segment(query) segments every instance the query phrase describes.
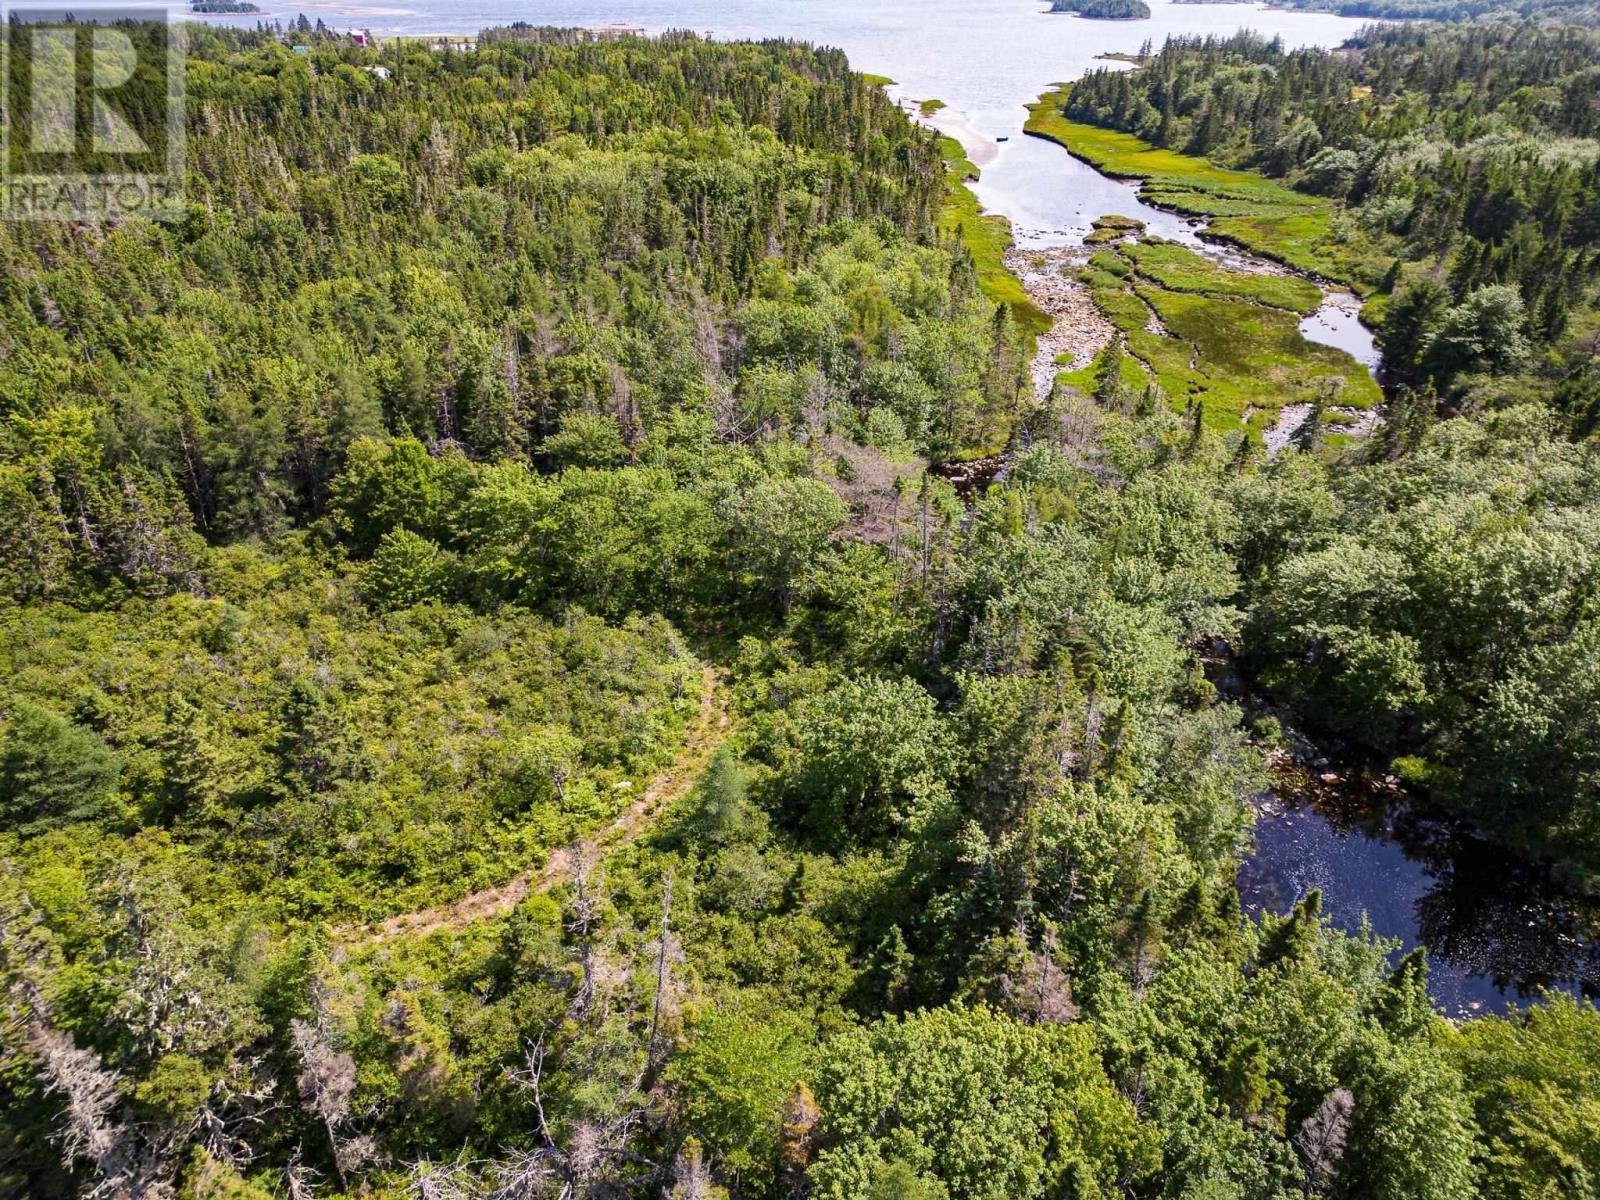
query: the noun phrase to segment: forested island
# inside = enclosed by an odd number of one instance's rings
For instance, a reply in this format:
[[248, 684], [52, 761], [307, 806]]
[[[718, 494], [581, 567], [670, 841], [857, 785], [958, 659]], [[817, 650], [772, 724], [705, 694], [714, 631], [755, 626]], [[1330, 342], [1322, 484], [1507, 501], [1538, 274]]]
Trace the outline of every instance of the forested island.
[[1117, 20], [1137, 20], [1150, 18], [1151, 10], [1145, 0], [1053, 0], [1050, 11], [1056, 13], [1069, 13], [1090, 19]]
[[[1126, 220], [1101, 220], [1080, 280], [1112, 334], [1092, 365], [1034, 386], [1034, 337], [1048, 325], [1001, 260], [1007, 233], [963, 187], [972, 167], [831, 49], [517, 28], [485, 33], [473, 53], [200, 27], [190, 32], [187, 204], [175, 222], [0, 223], [0, 1042], [0, 1194], [201, 1200], [584, 1198], [1530, 1200], [1591, 1194], [1600, 1175], [1600, 1012], [1561, 993], [1506, 1015], [1447, 1022], [1429, 1001], [1427, 955], [1330, 925], [1313, 890], [1287, 912], [1243, 913], [1234, 881], [1282, 728], [1227, 701], [1207, 672], [1217, 644], [1235, 645], [1260, 684], [1523, 855], [1557, 859], [1579, 889], [1600, 877], [1600, 410], [1596, 34], [1536, 25], [1371, 29], [1349, 52], [1292, 52], [1252, 37], [1174, 43], [1040, 101], [1029, 126], [1258, 254], [1360, 290], [1384, 340], [1386, 394], [1349, 358], [1298, 349], [1293, 329], [1322, 293], [1306, 276], [1231, 272]], [[1269, 454], [1260, 415], [1294, 393], [1309, 415]], [[983, 456], [1004, 457], [987, 487], [950, 482]], [[1365, 438], [1341, 433], [1345, 408], [1383, 413]]]
[[[1502, 0], [1274, 0], [1272, 7], [1295, 11], [1332, 13], [1340, 16], [1391, 20], [1467, 21], [1488, 17], [1497, 20], [1520, 16], [1583, 21], [1592, 25], [1596, 16], [1593, 0], [1518, 0], [1515, 4]], [[1174, 0], [1178, 3], [1212, 3], [1220, 0]]]

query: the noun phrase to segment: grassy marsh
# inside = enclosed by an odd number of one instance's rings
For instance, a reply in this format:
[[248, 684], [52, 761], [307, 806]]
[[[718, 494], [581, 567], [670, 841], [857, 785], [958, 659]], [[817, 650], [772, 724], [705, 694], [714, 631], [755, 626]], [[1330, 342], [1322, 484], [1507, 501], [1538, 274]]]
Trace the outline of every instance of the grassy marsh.
[[1144, 242], [1130, 244], [1122, 248], [1122, 254], [1140, 274], [1169, 290], [1209, 295], [1223, 298], [1247, 300], [1307, 315], [1317, 310], [1323, 293], [1315, 284], [1299, 276], [1242, 272], [1226, 270], [1196, 252], [1172, 243]]
[[1237, 425], [1251, 409], [1269, 413], [1288, 404], [1309, 402], [1332, 380], [1340, 381], [1340, 403], [1367, 409], [1382, 400], [1377, 386], [1361, 363], [1343, 351], [1307, 341], [1300, 332], [1297, 313], [1258, 304], [1141, 286], [1138, 295], [1156, 311], [1171, 338], [1193, 347], [1192, 371], [1201, 377], [1199, 396], [1207, 401], [1207, 421], [1225, 427]]
[[1324, 198], [1308, 195], [1253, 173], [1219, 167], [1204, 159], [1153, 146], [1132, 135], [1070, 120], [1061, 113], [1069, 88], [1061, 87], [1043, 94], [1029, 109], [1026, 132], [1055, 142], [1109, 176], [1142, 180], [1140, 198], [1148, 203], [1210, 220], [1209, 233], [1301, 271], [1339, 281], [1365, 292], [1375, 286], [1387, 264], [1340, 217], [1338, 207]]
[[[1346, 352], [1308, 341], [1298, 329], [1302, 315], [1316, 309], [1322, 293], [1303, 279], [1226, 270], [1181, 246], [1161, 242], [1122, 244], [1097, 250], [1081, 276], [1100, 312], [1123, 333], [1127, 350], [1139, 366], [1124, 368], [1124, 384], [1137, 389], [1151, 375], [1176, 409], [1194, 401], [1203, 402], [1206, 425], [1223, 430], [1249, 428], [1256, 437], [1284, 405], [1309, 402], [1336, 380], [1340, 404], [1363, 409], [1381, 402], [1381, 392], [1364, 367]], [[1062, 381], [1082, 391], [1093, 393], [1098, 382], [1092, 368], [1065, 372]]]
[[[1124, 392], [1131, 395], [1138, 395], [1152, 380], [1152, 376], [1138, 357], [1124, 352], [1119, 361], [1119, 372], [1121, 385]], [[1098, 361], [1083, 367], [1058, 373], [1057, 380], [1087, 395], [1095, 395], [1100, 388], [1099, 367]], [[1070, 366], [1070, 361], [1061, 365]]]

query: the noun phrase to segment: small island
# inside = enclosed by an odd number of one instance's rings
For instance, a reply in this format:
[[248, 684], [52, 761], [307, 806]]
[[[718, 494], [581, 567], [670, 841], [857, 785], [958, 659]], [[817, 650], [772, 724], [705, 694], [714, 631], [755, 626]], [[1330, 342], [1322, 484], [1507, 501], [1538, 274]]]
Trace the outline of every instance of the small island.
[[260, 13], [262, 8], [248, 0], [191, 0], [189, 11], [195, 14], [222, 15], [238, 15]]
[[1084, 237], [1084, 244], [1090, 246], [1100, 246], [1142, 234], [1146, 227], [1143, 221], [1118, 214], [1111, 214], [1096, 218], [1092, 223], [1092, 232]]
[[1053, 0], [1050, 13], [1071, 13], [1087, 19], [1114, 20], [1142, 20], [1151, 18], [1151, 10], [1145, 0]]

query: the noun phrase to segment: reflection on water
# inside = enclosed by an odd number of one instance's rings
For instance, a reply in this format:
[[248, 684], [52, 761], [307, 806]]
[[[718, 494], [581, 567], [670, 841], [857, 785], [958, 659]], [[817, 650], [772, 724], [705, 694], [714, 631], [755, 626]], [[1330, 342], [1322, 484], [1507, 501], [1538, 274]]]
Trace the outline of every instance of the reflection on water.
[[1080, 245], [1097, 217], [1115, 214], [1136, 218], [1146, 223], [1146, 233], [1202, 249], [1198, 222], [1149, 206], [1138, 199], [1138, 183], [1113, 180], [1065, 152], [1058, 144], [1028, 135], [1003, 143], [971, 188], [984, 209], [1008, 216], [1018, 245], [1029, 250]]
[[1449, 1016], [1501, 1011], [1513, 1003], [1530, 1001], [1546, 988], [1593, 996], [1600, 995], [1600, 907], [1565, 894], [1543, 867], [1519, 863], [1384, 780], [1315, 775], [1289, 763], [1276, 772], [1278, 789], [1260, 800], [1255, 853], [1240, 867], [1239, 888], [1247, 910], [1284, 911], [1313, 887], [1324, 891], [1324, 910], [1338, 927], [1355, 932], [1365, 914], [1376, 934], [1401, 940], [1405, 948], [1426, 945], [1432, 966], [1430, 990]]
[[1361, 305], [1359, 299], [1348, 292], [1332, 291], [1326, 293], [1319, 309], [1300, 322], [1301, 333], [1308, 340], [1344, 350], [1363, 364], [1375, 377], [1382, 358], [1371, 333], [1359, 320]]

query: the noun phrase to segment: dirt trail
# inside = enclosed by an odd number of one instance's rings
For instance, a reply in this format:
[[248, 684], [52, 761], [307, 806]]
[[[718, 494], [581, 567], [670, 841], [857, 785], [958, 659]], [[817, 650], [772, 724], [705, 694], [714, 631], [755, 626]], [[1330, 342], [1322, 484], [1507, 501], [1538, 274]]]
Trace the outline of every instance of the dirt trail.
[[402, 937], [420, 937], [446, 930], [456, 930], [510, 913], [527, 895], [541, 893], [571, 874], [580, 852], [586, 848], [603, 851], [627, 844], [639, 836], [665, 808], [688, 793], [732, 728], [727, 699], [715, 668], [707, 666], [703, 674], [704, 691], [699, 714], [682, 751], [668, 767], [657, 775], [629, 807], [585, 842], [553, 850], [539, 869], [524, 873], [502, 885], [481, 890], [444, 905], [393, 916], [375, 924], [342, 927], [336, 934], [345, 943], [376, 943]]

